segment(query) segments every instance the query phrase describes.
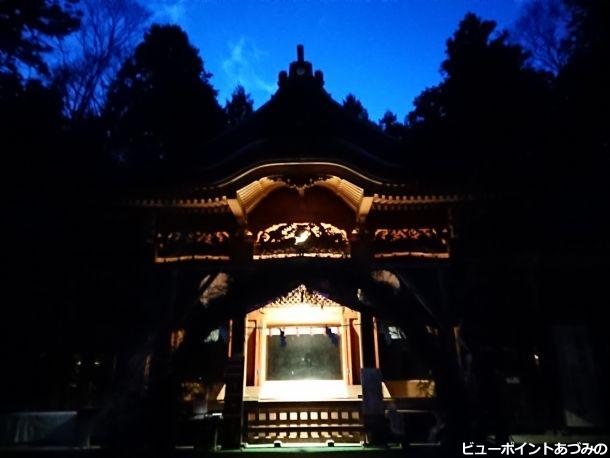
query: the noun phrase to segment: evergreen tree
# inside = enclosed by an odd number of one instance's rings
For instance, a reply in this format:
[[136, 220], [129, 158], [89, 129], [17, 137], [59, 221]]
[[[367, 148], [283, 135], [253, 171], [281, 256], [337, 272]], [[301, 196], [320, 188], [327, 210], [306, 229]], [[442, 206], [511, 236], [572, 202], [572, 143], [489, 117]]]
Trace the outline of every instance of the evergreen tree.
[[227, 100], [224, 109], [228, 122], [229, 126], [236, 126], [242, 122], [253, 113], [253, 101], [250, 95], [246, 93], [242, 85], [238, 85], [233, 92], [230, 100]]
[[220, 131], [225, 124], [225, 116], [216, 99], [217, 92], [208, 81], [212, 74], [205, 71], [203, 62], [197, 50], [191, 45], [185, 32], [177, 25], [154, 25], [146, 34], [142, 43], [138, 45], [133, 55], [123, 65], [110, 88], [105, 113], [109, 128], [111, 149], [118, 159], [130, 166], [148, 166], [161, 163], [180, 166], [191, 163], [202, 149], [204, 144]]
[[396, 114], [395, 114], [389, 110], [387, 110], [379, 121], [379, 125], [383, 132], [390, 136], [401, 139], [406, 135], [406, 130], [404, 125], [398, 121]]
[[534, 168], [532, 155], [543, 149], [545, 134], [551, 121], [549, 110], [549, 84], [544, 75], [530, 68], [527, 64], [528, 55], [519, 45], [508, 43], [506, 32], [495, 33], [496, 22], [483, 20], [469, 12], [461, 22], [457, 31], [447, 42], [446, 58], [440, 66], [445, 79], [438, 85], [425, 90], [414, 102], [415, 108], [407, 117], [411, 133], [411, 139], [420, 149], [435, 152], [428, 158], [434, 160], [437, 169], [443, 169], [452, 177], [467, 177], [479, 182], [483, 179], [496, 180], [499, 174], [506, 173], [511, 166], [516, 171], [525, 165], [524, 161], [529, 161], [528, 170]]
[[343, 101], [342, 105], [345, 110], [353, 116], [361, 120], [369, 120], [369, 116], [367, 111], [362, 104], [354, 95], [350, 93], [346, 97]]

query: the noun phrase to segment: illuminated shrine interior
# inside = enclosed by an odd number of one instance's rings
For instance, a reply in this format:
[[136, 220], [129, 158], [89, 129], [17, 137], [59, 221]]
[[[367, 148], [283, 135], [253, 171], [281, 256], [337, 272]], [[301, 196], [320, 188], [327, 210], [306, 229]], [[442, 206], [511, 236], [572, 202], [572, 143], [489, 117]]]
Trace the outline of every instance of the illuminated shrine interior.
[[[245, 322], [245, 368], [244, 401], [263, 402], [344, 401], [362, 401], [362, 387], [360, 377], [362, 346], [360, 313], [333, 301], [320, 293], [308, 290], [304, 285], [300, 285], [289, 293], [247, 314]], [[407, 397], [412, 398], [425, 398], [434, 396], [434, 382], [426, 380], [405, 379], [382, 381], [382, 390], [384, 399]], [[404, 333], [397, 326], [389, 326], [390, 339], [404, 339]], [[376, 334], [375, 339], [375, 363], [378, 368], [380, 361]], [[218, 394], [217, 401], [223, 401], [225, 393], [225, 386]]]

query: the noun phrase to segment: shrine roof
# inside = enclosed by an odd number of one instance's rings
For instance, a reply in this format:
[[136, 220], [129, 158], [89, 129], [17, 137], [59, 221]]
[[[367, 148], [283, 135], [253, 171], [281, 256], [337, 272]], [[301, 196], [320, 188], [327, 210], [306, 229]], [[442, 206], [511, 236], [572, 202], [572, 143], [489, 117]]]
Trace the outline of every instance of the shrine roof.
[[430, 204], [456, 202], [470, 199], [448, 186], [440, 186], [425, 181], [425, 164], [420, 155], [410, 154], [405, 143], [386, 134], [375, 124], [352, 115], [324, 89], [324, 78], [321, 70], [314, 71], [312, 64], [304, 59], [303, 47], [299, 45], [297, 49], [297, 60], [291, 63], [288, 71], [279, 72], [278, 89], [271, 99], [240, 124], [226, 131], [206, 145], [193, 166], [174, 174], [167, 174], [165, 179], [151, 186], [146, 184], [138, 190], [132, 188], [130, 202], [141, 207], [156, 207], [183, 208], [190, 211], [223, 213], [230, 211], [230, 199], [258, 201], [280, 185], [301, 188], [316, 184], [330, 187], [357, 210], [362, 203], [363, 196], [370, 196], [372, 210], [401, 210]]
[[303, 48], [299, 45], [297, 61], [291, 62], [289, 72], [282, 71], [279, 75], [277, 92], [269, 100], [242, 123], [226, 131], [210, 143], [202, 153], [200, 165], [190, 170], [189, 175], [196, 181], [212, 186], [222, 185], [246, 174], [249, 170], [268, 169], [260, 174], [268, 173], [269, 166], [296, 165], [303, 163], [317, 163], [321, 173], [331, 165], [348, 170], [351, 175], [359, 175], [375, 184], [408, 182], [414, 172], [413, 167], [406, 167], [404, 163], [404, 144], [399, 140], [387, 135], [377, 126], [369, 121], [359, 119], [347, 112], [324, 88], [323, 74], [319, 70], [314, 72], [311, 63], [304, 60]]

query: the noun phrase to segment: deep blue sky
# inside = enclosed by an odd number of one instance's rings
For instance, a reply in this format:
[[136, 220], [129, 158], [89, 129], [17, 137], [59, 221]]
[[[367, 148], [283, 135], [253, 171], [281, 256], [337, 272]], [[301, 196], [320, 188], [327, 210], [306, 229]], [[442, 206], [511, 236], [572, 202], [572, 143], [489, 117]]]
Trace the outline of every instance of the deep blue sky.
[[237, 84], [241, 83], [253, 97], [256, 108], [267, 101], [276, 88], [277, 76], [296, 56], [296, 44], [301, 43], [305, 45], [305, 58], [325, 73], [326, 89], [340, 102], [351, 91], [361, 100], [373, 120], [378, 120], [387, 109], [392, 109], [402, 120], [411, 108], [413, 100], [423, 89], [440, 81], [439, 66], [444, 57], [445, 41], [451, 35], [466, 12], [472, 11], [487, 19], [495, 19], [501, 28], [510, 28], [517, 16], [523, 0], [148, 0], [143, 2], [154, 11], [154, 21], [178, 23], [186, 30], [193, 44], [199, 48], [207, 70], [213, 74], [212, 83], [219, 91], [219, 100], [222, 105]]

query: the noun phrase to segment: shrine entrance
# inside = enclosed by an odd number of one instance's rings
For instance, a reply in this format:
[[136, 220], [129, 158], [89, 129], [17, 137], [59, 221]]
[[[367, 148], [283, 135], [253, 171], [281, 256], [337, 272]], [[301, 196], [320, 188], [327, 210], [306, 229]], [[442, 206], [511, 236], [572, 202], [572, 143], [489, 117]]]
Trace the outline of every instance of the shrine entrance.
[[289, 293], [246, 315], [245, 327], [244, 440], [247, 444], [261, 444], [279, 441], [283, 443], [360, 443], [364, 441], [361, 406], [363, 389], [360, 384], [361, 348], [360, 313], [335, 302], [319, 293], [308, 291], [304, 285], [300, 285]]
[[[186, 332], [193, 337], [186, 342], [186, 353], [196, 359], [201, 357], [200, 349], [206, 350], [207, 366], [215, 351], [223, 374], [212, 382], [211, 375], [201, 374], [206, 385], [207, 412], [222, 415], [221, 444], [226, 448], [254, 445], [262, 446], [306, 444], [376, 444], [380, 429], [386, 428], [388, 409], [398, 410], [413, 422], [411, 429], [417, 440], [425, 442], [429, 430], [436, 422], [436, 381], [431, 369], [439, 342], [433, 325], [427, 326], [425, 308], [416, 306], [407, 288], [389, 271], [364, 272], [353, 267], [349, 260], [297, 259], [269, 260], [264, 272], [247, 270], [218, 274], [203, 293], [201, 306], [189, 320], [194, 325]], [[207, 335], [197, 326], [219, 327], [215, 344], [208, 335], [201, 344], [201, 337]]]
[[287, 401], [316, 401], [334, 399], [357, 399], [361, 392], [359, 387], [360, 357], [360, 314], [317, 293], [308, 291], [303, 284], [286, 295], [246, 315], [246, 369], [244, 400]]

